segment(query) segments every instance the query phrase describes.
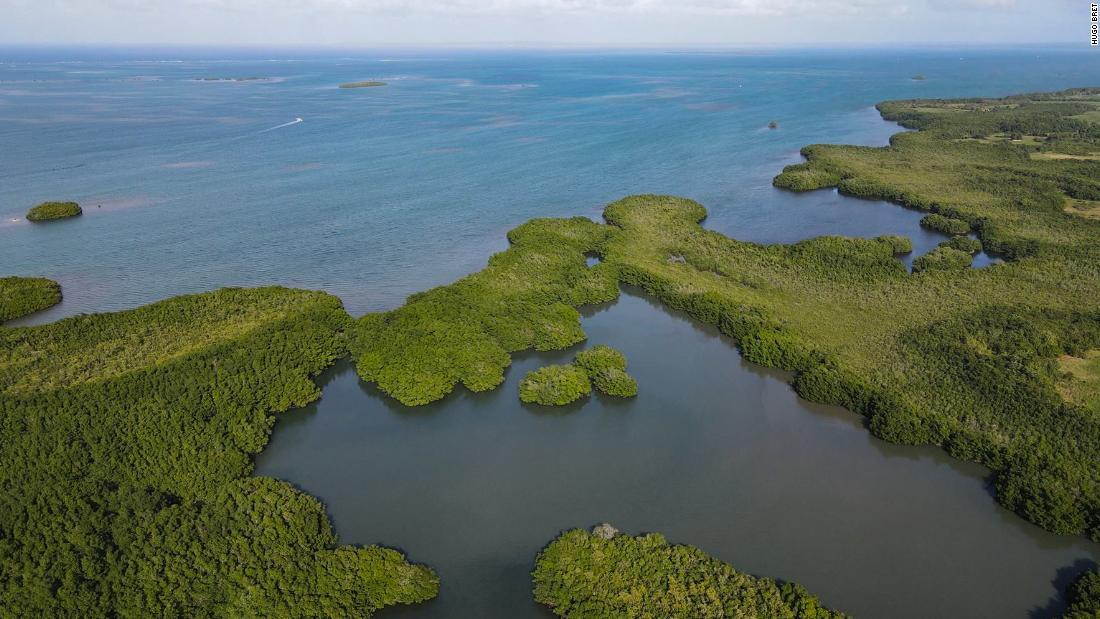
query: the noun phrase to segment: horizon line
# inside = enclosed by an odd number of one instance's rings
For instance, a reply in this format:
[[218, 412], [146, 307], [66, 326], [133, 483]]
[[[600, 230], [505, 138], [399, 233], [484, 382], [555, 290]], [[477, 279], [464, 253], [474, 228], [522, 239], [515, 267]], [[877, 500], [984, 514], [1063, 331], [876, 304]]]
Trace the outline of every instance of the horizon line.
[[883, 50], [972, 49], [1018, 50], [1022, 46], [1030, 49], [1046, 47], [1068, 49], [1089, 49], [1088, 44], [1066, 41], [1042, 41], [1005, 43], [964, 41], [956, 42], [930, 42], [897, 44], [889, 42], [862, 42], [844, 43], [823, 41], [793, 44], [780, 42], [726, 43], [641, 42], [628, 44], [547, 42], [543, 43], [471, 42], [419, 43], [398, 42], [360, 43], [297, 43], [283, 42], [266, 44], [262, 43], [154, 42], [28, 42], [0, 43], [0, 49], [80, 49], [84, 48], [130, 50], [189, 49], [200, 50], [258, 50], [283, 49], [306, 50], [447, 50], [493, 51], [524, 50], [536, 51], [581, 50], [695, 51], [796, 50], [808, 49], [829, 50], [872, 49]]

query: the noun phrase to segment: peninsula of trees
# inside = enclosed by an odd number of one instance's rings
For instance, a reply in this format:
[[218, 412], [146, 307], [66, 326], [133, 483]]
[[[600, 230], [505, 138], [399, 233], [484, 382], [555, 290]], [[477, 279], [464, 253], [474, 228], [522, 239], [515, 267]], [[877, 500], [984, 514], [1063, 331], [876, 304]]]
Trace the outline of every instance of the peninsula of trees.
[[[955, 232], [974, 231], [985, 250], [1006, 261], [984, 269], [969, 269], [970, 248], [940, 247], [910, 274], [893, 255], [910, 247], [896, 238], [865, 239], [821, 237], [787, 246], [739, 242], [699, 226], [707, 211], [694, 201], [668, 196], [632, 196], [607, 206], [604, 226], [585, 219], [534, 220], [510, 232], [511, 248], [492, 257], [487, 268], [452, 284], [411, 296], [404, 307], [358, 320], [352, 345], [361, 376], [408, 405], [439, 400], [460, 383], [475, 391], [499, 385], [513, 351], [565, 348], [584, 339], [575, 307], [616, 297], [618, 282], [641, 286], [655, 297], [734, 338], [748, 361], [792, 371], [797, 392], [808, 400], [841, 405], [866, 416], [868, 427], [878, 437], [897, 443], [938, 445], [958, 458], [982, 463], [994, 471], [997, 500], [1029, 520], [1056, 533], [1100, 536], [1100, 401], [1093, 374], [1064, 372], [1063, 367], [1100, 349], [1100, 243], [1100, 221], [1080, 213], [1100, 208], [1100, 160], [1041, 155], [1100, 151], [1100, 126], [1079, 116], [1100, 106], [1100, 89], [1004, 98], [891, 102], [878, 106], [885, 117], [918, 130], [893, 136], [890, 147], [811, 146], [804, 149], [807, 163], [788, 166], [774, 184], [797, 191], [837, 186], [847, 194], [894, 201], [941, 217], [926, 222]], [[1037, 138], [1024, 144], [980, 139], [1003, 132], [1021, 132]], [[585, 257], [595, 252], [603, 261], [589, 269]]]
[[635, 537], [621, 534], [609, 524], [596, 526], [591, 533], [578, 529], [567, 531], [551, 543], [539, 554], [532, 574], [535, 600], [548, 607], [559, 617], [593, 619], [660, 617], [690, 619], [706, 617], [755, 617], [773, 619], [843, 619], [846, 615], [823, 607], [816, 598], [800, 586], [745, 574], [693, 547], [669, 544], [661, 534], [652, 533]]
[[0, 323], [46, 309], [60, 302], [62, 298], [61, 287], [57, 282], [44, 278], [22, 277], [0, 277]]
[[11, 616], [368, 616], [383, 606], [427, 600], [437, 594], [438, 580], [429, 568], [408, 563], [399, 552], [384, 547], [340, 547], [321, 503], [281, 481], [251, 476], [251, 457], [266, 444], [275, 412], [304, 405], [320, 395], [311, 377], [345, 354], [343, 332], [350, 322], [338, 299], [322, 293], [274, 288], [229, 290], [179, 297], [130, 311], [69, 318], [46, 326], [0, 329], [0, 503], [0, 598]]

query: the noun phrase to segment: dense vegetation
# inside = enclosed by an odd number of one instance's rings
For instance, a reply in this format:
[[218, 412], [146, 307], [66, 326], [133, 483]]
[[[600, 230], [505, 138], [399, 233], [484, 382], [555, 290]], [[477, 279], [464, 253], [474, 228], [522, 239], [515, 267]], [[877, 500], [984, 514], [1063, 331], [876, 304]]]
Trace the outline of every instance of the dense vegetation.
[[60, 285], [48, 278], [12, 277], [0, 277], [0, 323], [30, 314], [50, 307], [60, 302], [62, 297]]
[[[1054, 533], [1100, 535], [1100, 419], [1088, 405], [1100, 373], [1065, 371], [1067, 356], [1088, 361], [1100, 346], [1100, 221], [1081, 216], [1081, 202], [1100, 204], [1100, 159], [1035, 157], [1039, 154], [1100, 153], [1100, 126], [1078, 117], [1100, 107], [1100, 89], [995, 99], [881, 103], [882, 115], [919, 131], [897, 134], [889, 147], [807, 146], [807, 162], [786, 168], [774, 184], [799, 191], [834, 186], [848, 194], [893, 201], [944, 217], [951, 231], [974, 230], [985, 249], [1007, 263], [969, 270], [971, 247], [944, 246], [918, 261], [912, 275], [893, 256], [910, 247], [894, 238], [864, 239], [822, 237], [790, 245], [761, 245], [736, 241], [700, 227], [706, 209], [693, 201], [665, 196], [633, 196], [607, 206], [605, 227], [583, 219], [533, 221], [511, 232], [512, 248], [492, 258], [489, 267], [454, 284], [412, 296], [402, 309], [360, 319], [355, 347], [361, 375], [404, 402], [416, 404], [440, 398], [460, 382], [477, 391], [498, 385], [513, 350], [562, 348], [584, 339], [573, 306], [615, 298], [615, 281], [641, 286], [658, 298], [735, 338], [747, 360], [795, 372], [795, 389], [807, 399], [844, 406], [865, 415], [874, 435], [898, 443], [939, 445], [957, 457], [982, 463], [994, 470], [998, 501]], [[591, 269], [585, 267], [584, 253], [597, 252], [604, 260]]]
[[942, 247], [946, 247], [958, 250], [972, 255], [981, 252], [983, 248], [980, 240], [964, 236], [955, 236], [939, 244]]
[[35, 222], [52, 220], [77, 216], [82, 215], [82, 210], [76, 202], [44, 202], [29, 210], [26, 216], [27, 220]]
[[1081, 575], [1070, 588], [1068, 598], [1068, 609], [1064, 616], [1068, 619], [1095, 619], [1100, 617], [1100, 570], [1092, 570]]
[[607, 395], [619, 397], [632, 397], [637, 395], [637, 382], [626, 372], [627, 366], [627, 361], [624, 355], [617, 350], [605, 345], [599, 345], [592, 348], [578, 353], [575, 359], [574, 364], [584, 370], [597, 390]]
[[600, 249], [611, 230], [581, 217], [568, 220], [533, 220], [509, 232], [510, 249], [492, 256], [486, 269], [450, 284], [410, 296], [404, 306], [390, 312], [368, 315], [358, 320], [352, 346], [360, 376], [407, 405], [419, 405], [442, 398], [460, 382], [471, 391], [495, 389], [503, 380], [505, 368], [510, 364], [510, 353], [527, 349], [550, 350], [566, 348], [585, 339], [576, 306], [615, 299], [618, 294], [614, 271], [602, 263], [588, 268], [585, 254]]
[[592, 386], [588, 376], [582, 369], [573, 364], [548, 366], [529, 372], [519, 384], [519, 395], [522, 402], [544, 405], [563, 405], [573, 402], [590, 394]]
[[913, 250], [912, 240], [908, 237], [896, 235], [884, 235], [877, 239], [888, 244], [895, 255], [903, 255], [911, 253]]
[[[786, 322], [799, 343], [823, 353], [821, 365], [802, 369], [795, 386], [809, 398], [845, 405], [869, 415], [874, 433], [897, 442], [939, 444], [958, 457], [981, 462], [995, 469], [998, 500], [1031, 520], [1055, 532], [1100, 534], [1100, 417], [1070, 397], [1057, 359], [1066, 356], [1083, 357], [1100, 344], [1100, 248], [1098, 223], [1080, 215], [1081, 203], [1100, 205], [1100, 161], [1069, 155], [1100, 152], [1100, 126], [1080, 117], [1100, 107], [1100, 89], [1079, 90], [995, 99], [890, 102], [878, 105], [884, 117], [920, 131], [895, 135], [887, 148], [812, 146], [803, 150], [809, 161], [788, 168], [775, 180], [778, 186], [803, 190], [832, 185], [860, 197], [887, 199], [967, 223], [987, 250], [1008, 260], [1007, 264], [980, 270], [960, 269], [974, 247], [939, 248], [922, 265], [919, 277], [871, 277], [864, 271], [860, 285], [822, 289], [806, 281], [783, 281], [782, 292], [795, 292], [816, 307], [812, 323], [787, 304], [768, 301], [758, 304], [773, 318]], [[731, 264], [719, 271], [745, 275]], [[953, 224], [947, 231], [962, 234], [962, 226]], [[857, 322], [843, 316], [847, 311], [861, 317]]]
[[548, 366], [529, 372], [519, 384], [520, 399], [524, 402], [545, 405], [564, 405], [589, 395], [593, 386], [604, 395], [619, 397], [632, 397], [637, 395], [637, 383], [626, 371], [627, 364], [625, 356], [620, 352], [606, 345], [599, 345], [590, 349], [579, 352], [571, 364]]
[[838, 619], [846, 615], [823, 607], [816, 598], [799, 585], [747, 575], [693, 547], [668, 544], [664, 537], [656, 533], [634, 537], [620, 534], [608, 525], [600, 525], [590, 533], [577, 529], [565, 532], [539, 553], [533, 575], [535, 601], [547, 606], [558, 616], [590, 619], [611, 618], [672, 618], [695, 619], [726, 617], [766, 617], [770, 619]]
[[970, 232], [970, 224], [965, 220], [949, 217], [934, 213], [926, 216], [921, 221], [921, 225], [933, 230], [950, 235], [964, 235]]
[[914, 272], [933, 270], [960, 270], [970, 268], [973, 258], [970, 252], [959, 249], [947, 244], [942, 244], [929, 252], [914, 259], [912, 267]]
[[6, 616], [365, 616], [386, 605], [424, 600], [436, 595], [437, 579], [428, 568], [409, 564], [398, 551], [377, 547], [339, 547], [321, 503], [278, 480], [250, 477], [252, 456], [266, 444], [275, 412], [305, 404], [319, 396], [311, 377], [346, 352], [343, 334], [351, 322], [335, 297], [313, 292], [270, 288], [249, 290], [230, 289], [168, 300], [131, 311], [69, 318], [46, 326], [0, 329], [0, 569], [0, 595]]

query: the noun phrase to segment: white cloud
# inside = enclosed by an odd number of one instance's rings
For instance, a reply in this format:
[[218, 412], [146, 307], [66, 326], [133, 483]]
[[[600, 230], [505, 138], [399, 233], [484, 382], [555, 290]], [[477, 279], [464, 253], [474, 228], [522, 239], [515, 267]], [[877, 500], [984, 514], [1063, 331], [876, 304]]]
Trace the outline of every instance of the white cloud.
[[958, 10], [990, 9], [997, 8], [1012, 8], [1018, 5], [1017, 0], [928, 0], [928, 4], [932, 7], [937, 9]]
[[[828, 12], [834, 13], [896, 12], [906, 4], [897, 0], [186, 0], [167, 3], [153, 0], [10, 0], [16, 5], [49, 5], [62, 9], [78, 9], [84, 13], [97, 7], [129, 11], [153, 11], [165, 8], [165, 4], [178, 6], [183, 5], [206, 11], [264, 11], [297, 10], [330, 12], [343, 11], [396, 13], [436, 13], [505, 14], [522, 12], [549, 13], [716, 14], [758, 16], [780, 16]], [[970, 0], [978, 2], [1001, 2], [1013, 0]]]
[[0, 0], [0, 42], [87, 42], [264, 45], [278, 44], [365, 45], [570, 45], [621, 46], [683, 43], [687, 45], [820, 44], [869, 44], [902, 45], [933, 43], [1078, 42], [1077, 30], [1084, 0]]

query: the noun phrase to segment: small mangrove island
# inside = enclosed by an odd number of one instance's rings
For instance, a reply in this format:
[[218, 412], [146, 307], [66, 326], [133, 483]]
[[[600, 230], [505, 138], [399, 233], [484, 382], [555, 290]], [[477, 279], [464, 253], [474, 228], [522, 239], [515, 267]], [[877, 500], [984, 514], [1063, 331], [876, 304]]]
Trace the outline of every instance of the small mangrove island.
[[610, 396], [621, 397], [632, 397], [637, 395], [638, 389], [636, 381], [626, 372], [627, 366], [627, 360], [621, 352], [611, 347], [604, 345], [598, 345], [588, 350], [582, 351], [577, 354], [573, 364], [584, 370], [594, 387], [600, 392]]
[[548, 366], [529, 372], [519, 384], [519, 395], [522, 402], [544, 405], [565, 405], [589, 395], [592, 387], [588, 375], [580, 368], [572, 364]]
[[627, 364], [625, 356], [620, 352], [606, 345], [600, 345], [578, 353], [571, 364], [548, 366], [529, 372], [519, 384], [520, 401], [544, 405], [566, 405], [589, 395], [593, 386], [602, 394], [618, 397], [632, 397], [637, 395], [637, 383], [626, 371]]
[[24, 277], [0, 277], [0, 323], [22, 317], [52, 307], [62, 300], [61, 286], [56, 282], [47, 278]]
[[338, 88], [345, 89], [369, 88], [386, 86], [388, 83], [381, 81], [361, 81], [357, 82], [341, 83]]
[[26, 215], [26, 220], [34, 222], [39, 222], [66, 218], [78, 216], [82, 214], [82, 210], [78, 203], [70, 201], [64, 202], [44, 202], [32, 208]]
[[845, 614], [823, 607], [817, 598], [798, 585], [745, 574], [693, 547], [669, 544], [662, 535], [655, 533], [637, 536], [621, 535], [614, 527], [602, 523], [590, 533], [579, 529], [567, 531], [548, 545], [537, 557], [532, 577], [534, 599], [560, 617], [592, 619], [667, 617], [690, 619], [702, 617], [755, 617], [773, 619], [844, 619]]

